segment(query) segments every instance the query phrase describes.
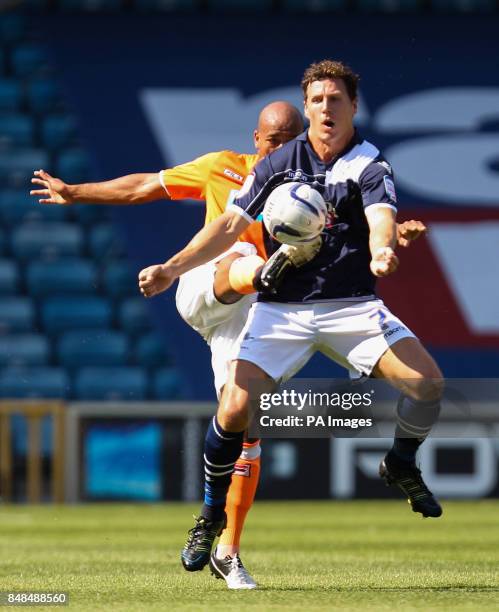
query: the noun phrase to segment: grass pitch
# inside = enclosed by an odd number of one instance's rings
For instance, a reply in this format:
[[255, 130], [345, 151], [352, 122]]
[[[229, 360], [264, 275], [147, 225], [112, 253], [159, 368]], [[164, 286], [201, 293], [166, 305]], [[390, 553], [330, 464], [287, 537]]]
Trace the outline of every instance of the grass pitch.
[[114, 610], [133, 611], [156, 610], [315, 610], [499, 610], [499, 501], [446, 502], [442, 519], [420, 519], [402, 500], [385, 502], [305, 502], [257, 503], [250, 514], [243, 543], [243, 561], [262, 587], [256, 591], [236, 592], [227, 590], [223, 581], [213, 579], [207, 569], [190, 575], [180, 567], [179, 552], [198, 506], [178, 504], [158, 505], [94, 505], [71, 507], [0, 506], [0, 591], [67, 591], [70, 595], [70, 607], [44, 607], [43, 610]]

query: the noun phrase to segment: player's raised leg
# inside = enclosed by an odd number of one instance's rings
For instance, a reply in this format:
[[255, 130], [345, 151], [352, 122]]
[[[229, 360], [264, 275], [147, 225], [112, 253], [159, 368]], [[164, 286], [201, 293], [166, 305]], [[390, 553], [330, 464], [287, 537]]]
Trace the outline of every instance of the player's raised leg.
[[419, 512], [425, 517], [439, 517], [442, 513], [442, 508], [426, 485], [415, 461], [418, 448], [424, 441], [438, 417], [440, 410], [440, 402], [444, 385], [442, 373], [433, 359], [416, 338], [403, 338], [391, 346], [380, 358], [373, 371], [374, 376], [387, 379], [403, 393], [397, 407], [397, 422], [393, 447], [380, 464], [380, 474], [388, 483], [397, 485], [407, 497], [414, 512]]

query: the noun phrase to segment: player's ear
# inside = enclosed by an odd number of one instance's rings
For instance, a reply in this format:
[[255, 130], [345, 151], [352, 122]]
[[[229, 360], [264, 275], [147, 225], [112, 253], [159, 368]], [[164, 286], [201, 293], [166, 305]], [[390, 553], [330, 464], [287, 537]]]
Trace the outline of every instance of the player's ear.
[[305, 99], [304, 102], [304, 115], [306, 119], [310, 120], [310, 117], [308, 111], [307, 103], [307, 99]]
[[352, 100], [353, 110], [353, 111], [354, 116], [357, 112], [358, 108], [358, 97], [355, 97], [353, 101]]
[[253, 134], [254, 138], [254, 143], [255, 149], [259, 149], [258, 148], [260, 137], [259, 133], [257, 129], [255, 129]]

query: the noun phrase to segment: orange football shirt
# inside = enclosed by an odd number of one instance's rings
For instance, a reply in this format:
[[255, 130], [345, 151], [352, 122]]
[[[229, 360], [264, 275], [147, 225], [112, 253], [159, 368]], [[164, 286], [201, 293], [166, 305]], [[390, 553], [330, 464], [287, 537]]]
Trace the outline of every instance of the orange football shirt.
[[[206, 201], [205, 225], [209, 223], [219, 216], [225, 211], [227, 204], [232, 202], [236, 193], [241, 187], [246, 177], [256, 163], [258, 158], [256, 154], [241, 154], [227, 150], [204, 155], [190, 162], [160, 172], [161, 183], [166, 189], [172, 200], [190, 199]], [[254, 222], [239, 236], [239, 240], [254, 244], [259, 255], [267, 259], [264, 246], [262, 226], [261, 222]]]

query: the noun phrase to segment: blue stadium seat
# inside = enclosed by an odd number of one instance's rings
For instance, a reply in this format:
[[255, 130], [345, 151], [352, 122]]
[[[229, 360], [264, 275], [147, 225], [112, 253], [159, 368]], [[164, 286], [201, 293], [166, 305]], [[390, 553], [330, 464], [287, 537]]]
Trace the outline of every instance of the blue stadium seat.
[[35, 317], [35, 313], [33, 305], [29, 298], [19, 297], [0, 297], [0, 332], [4, 333], [14, 331], [28, 331], [33, 328]]
[[0, 397], [5, 398], [27, 398], [64, 399], [68, 397], [70, 393], [70, 381], [67, 373], [63, 368], [47, 367], [9, 367], [0, 369]]
[[7, 59], [6, 54], [4, 48], [3, 49], [1, 45], [0, 47], [0, 77], [4, 77], [6, 75], [7, 71]]
[[0, 337], [0, 366], [43, 365], [47, 364], [49, 357], [49, 343], [46, 337], [38, 334], [21, 334], [17, 335], [11, 335]]
[[94, 263], [83, 259], [69, 258], [68, 259], [45, 262], [38, 261], [30, 264], [27, 270], [26, 279], [27, 287], [30, 294], [37, 297], [42, 297], [50, 295], [75, 294], [90, 294], [97, 289], [97, 271]]
[[128, 338], [125, 334], [113, 330], [101, 329], [91, 329], [87, 330], [76, 330], [68, 331], [62, 335], [58, 342], [57, 353], [60, 363], [67, 367], [96, 366], [116, 366], [127, 365], [129, 354]]
[[38, 13], [47, 9], [53, 9], [53, 4], [51, 0], [23, 0], [23, 8], [28, 11], [32, 10]]
[[67, 219], [69, 215], [69, 207], [57, 205], [43, 205], [39, 204], [37, 198], [29, 195], [28, 189], [7, 189], [0, 192], [0, 218], [6, 225], [17, 225], [25, 221], [63, 221]]
[[26, 187], [34, 169], [45, 168], [49, 166], [49, 157], [46, 151], [38, 149], [21, 149], [0, 153], [0, 182], [5, 186], [21, 187], [20, 186]]
[[147, 399], [148, 381], [146, 372], [142, 368], [136, 367], [87, 367], [80, 370], [76, 375], [74, 384], [75, 394], [76, 398], [82, 400], [127, 400], [134, 401]]
[[0, 259], [0, 294], [6, 295], [7, 294], [13, 294], [17, 292], [19, 285], [19, 274], [17, 266], [15, 262], [9, 259]]
[[79, 183], [84, 182], [87, 180], [89, 172], [89, 160], [87, 155], [84, 150], [77, 148], [63, 150], [58, 157], [55, 165], [57, 177], [58, 176], [68, 183]]
[[12, 250], [16, 257], [22, 260], [26, 260], [43, 257], [48, 258], [62, 256], [78, 256], [82, 250], [83, 242], [83, 237], [81, 229], [76, 225], [68, 223], [47, 222], [45, 223], [27, 223], [14, 230], [12, 234], [11, 245]]
[[36, 113], [46, 113], [55, 110], [58, 105], [59, 99], [59, 91], [55, 81], [47, 78], [43, 79], [31, 79], [27, 86], [27, 97], [30, 109]]
[[109, 301], [104, 298], [92, 296], [86, 297], [82, 296], [80, 297], [65, 297], [49, 298], [43, 303], [41, 315], [43, 324], [46, 330], [50, 333], [56, 333], [72, 329], [93, 328], [102, 328], [110, 326], [112, 319], [112, 307]]
[[135, 5], [136, 8], [141, 11], [166, 11], [164, 12], [173, 11], [184, 11], [188, 12], [193, 11], [199, 8], [200, 4], [199, 0], [136, 0]]
[[6, 237], [2, 229], [0, 227], [0, 255], [4, 255], [6, 250]]
[[14, 43], [18, 41], [22, 38], [26, 28], [26, 21], [24, 16], [18, 12], [13, 12], [9, 13], [4, 11], [0, 20], [0, 41], [3, 43]]
[[71, 213], [74, 219], [79, 223], [86, 226], [96, 225], [99, 223], [104, 223], [109, 221], [110, 215], [110, 207], [106, 205], [80, 204], [73, 204], [71, 207]]
[[104, 271], [103, 283], [105, 291], [111, 296], [117, 298], [121, 298], [125, 296], [137, 295], [138, 287], [137, 281], [138, 275], [132, 271], [130, 264], [125, 260], [120, 260], [109, 263], [106, 267]]
[[112, 223], [105, 223], [92, 228], [89, 237], [89, 246], [91, 254], [98, 259], [109, 259], [118, 257], [124, 253], [124, 249], [122, 240], [118, 230]]
[[32, 117], [18, 113], [0, 114], [0, 144], [5, 147], [31, 147], [34, 143], [34, 121]]
[[407, 12], [419, 12], [422, 8], [422, 4], [421, 0], [357, 0], [357, 6], [361, 11], [390, 13]]
[[80, 11], [93, 12], [116, 12], [123, 8], [123, 4], [122, 0], [60, 0], [59, 7], [65, 11], [75, 11], [82, 12]]
[[73, 116], [68, 114], [58, 115], [49, 116], [44, 119], [41, 127], [42, 141], [44, 146], [52, 150], [56, 150], [64, 146], [68, 146], [75, 137], [76, 129], [76, 122]]
[[283, 10], [293, 12], [317, 12], [340, 11], [346, 10], [348, 4], [348, 0], [282, 0], [282, 4]]
[[179, 371], [173, 368], [162, 368], [155, 371], [153, 375], [153, 394], [155, 399], [162, 400], [178, 399], [182, 397], [182, 388], [183, 384]]
[[431, 0], [431, 5], [432, 9], [438, 12], [447, 12], [451, 13], [460, 12], [493, 12], [496, 8], [496, 4], [495, 0]]
[[11, 64], [14, 74], [19, 77], [25, 77], [46, 72], [50, 69], [45, 52], [41, 46], [30, 43], [16, 45], [12, 50], [11, 57]]
[[170, 365], [171, 360], [166, 349], [164, 337], [157, 333], [153, 332], [144, 335], [139, 338], [136, 344], [135, 351], [135, 362], [143, 366], [156, 368], [163, 367]]
[[0, 112], [15, 112], [20, 109], [22, 102], [22, 93], [21, 84], [19, 81], [12, 79], [0, 79]]
[[142, 332], [151, 328], [151, 323], [150, 314], [143, 297], [135, 297], [127, 299], [120, 304], [118, 317], [120, 325], [126, 331], [131, 334]]
[[235, 2], [232, 0], [209, 0], [208, 5], [210, 9], [216, 12], [220, 11], [227, 12], [252, 12], [271, 11], [273, 4], [272, 0], [239, 0]]

